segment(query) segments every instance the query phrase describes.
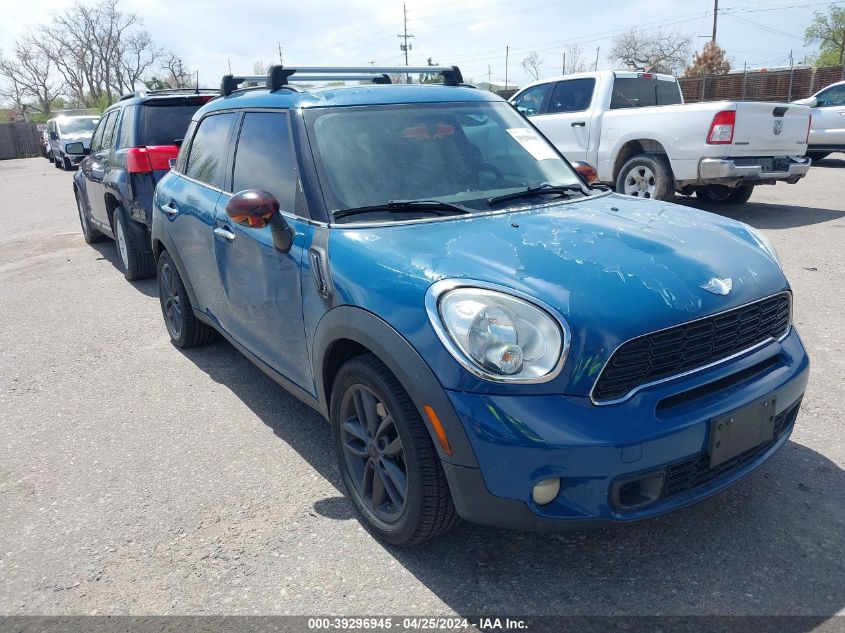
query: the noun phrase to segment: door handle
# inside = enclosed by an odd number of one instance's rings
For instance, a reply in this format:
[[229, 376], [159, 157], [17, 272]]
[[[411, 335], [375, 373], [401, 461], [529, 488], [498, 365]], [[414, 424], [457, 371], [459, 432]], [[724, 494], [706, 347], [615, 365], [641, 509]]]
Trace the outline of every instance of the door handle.
[[222, 237], [231, 242], [235, 239], [235, 234], [226, 227], [218, 227], [213, 230], [214, 235]]
[[178, 209], [170, 203], [163, 205], [161, 207], [162, 212], [172, 217], [178, 214]]
[[574, 121], [576, 122], [572, 122], [571, 125], [573, 127], [584, 127], [586, 126], [586, 122], [584, 121]]

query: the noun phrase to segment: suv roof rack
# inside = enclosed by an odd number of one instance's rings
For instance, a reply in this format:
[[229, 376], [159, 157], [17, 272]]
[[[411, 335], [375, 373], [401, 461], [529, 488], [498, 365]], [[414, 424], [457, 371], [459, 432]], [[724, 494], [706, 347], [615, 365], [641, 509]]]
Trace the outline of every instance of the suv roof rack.
[[221, 82], [220, 94], [226, 96], [238, 89], [238, 85], [244, 82], [265, 82], [266, 89], [273, 91], [289, 87], [289, 83], [292, 78], [297, 81], [372, 81], [373, 83], [386, 84], [392, 83], [389, 74], [424, 74], [435, 73], [443, 76], [444, 85], [453, 86], [463, 85], [463, 79], [460, 69], [456, 66], [396, 66], [386, 67], [374, 66], [352, 67], [285, 67], [281, 65], [270, 66], [267, 76], [246, 76], [224, 75]]
[[212, 88], [174, 88], [172, 89], [144, 90], [137, 90], [131, 93], [124, 94], [120, 97], [120, 101], [134, 98], [150, 96], [161, 94], [178, 94], [183, 93], [198, 94], [212, 92], [216, 92], [216, 89]]

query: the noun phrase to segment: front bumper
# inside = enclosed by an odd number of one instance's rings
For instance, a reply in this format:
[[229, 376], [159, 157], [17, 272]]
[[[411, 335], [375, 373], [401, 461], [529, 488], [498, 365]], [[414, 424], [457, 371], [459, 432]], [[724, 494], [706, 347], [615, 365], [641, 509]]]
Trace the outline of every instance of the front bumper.
[[[588, 398], [571, 396], [495, 396], [454, 392], [447, 393], [465, 428], [479, 463], [479, 469], [443, 464], [457, 510], [467, 521], [517, 529], [565, 529], [644, 519], [687, 506], [731, 486], [761, 465], [788, 440], [807, 382], [810, 363], [794, 328], [782, 342], [773, 342], [729, 362], [643, 390], [625, 402], [604, 406], [593, 405]], [[774, 394], [779, 422], [773, 439], [735, 461], [710, 472], [707, 457], [709, 420]], [[641, 507], [621, 509], [614, 496], [621, 483], [643, 473], [666, 473], [665, 495]], [[561, 493], [550, 504], [539, 506], [530, 498], [533, 485], [549, 477], [562, 477]], [[688, 475], [692, 468], [696, 475], [687, 486], [677, 484], [678, 473]], [[686, 400], [677, 396], [688, 392], [692, 395]], [[676, 477], [671, 488], [667, 478]]]
[[806, 175], [810, 168], [811, 160], [806, 157], [789, 156], [787, 157], [758, 159], [741, 158], [731, 159], [703, 158], [699, 164], [699, 180], [714, 183], [721, 183], [734, 181], [753, 182], [767, 182], [783, 180], [793, 184]]

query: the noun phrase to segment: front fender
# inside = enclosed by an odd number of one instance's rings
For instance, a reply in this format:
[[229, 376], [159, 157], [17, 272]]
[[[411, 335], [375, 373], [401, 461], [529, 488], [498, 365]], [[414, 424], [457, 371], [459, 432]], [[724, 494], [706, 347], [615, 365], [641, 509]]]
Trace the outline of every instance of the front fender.
[[[315, 333], [312, 355], [315, 381], [318, 397], [328, 412], [332, 386], [325, 370], [334, 345], [345, 340], [352, 341], [365, 347], [378, 357], [398, 379], [413, 401], [426, 425], [435, 447], [442, 460], [455, 465], [477, 467], [475, 455], [462, 424], [441, 385], [426, 363], [409, 342], [388, 324], [374, 314], [363, 309], [344, 304], [331, 310], [320, 320]], [[429, 405], [436, 411], [453, 451], [452, 456], [445, 453], [423, 409], [423, 405]]]

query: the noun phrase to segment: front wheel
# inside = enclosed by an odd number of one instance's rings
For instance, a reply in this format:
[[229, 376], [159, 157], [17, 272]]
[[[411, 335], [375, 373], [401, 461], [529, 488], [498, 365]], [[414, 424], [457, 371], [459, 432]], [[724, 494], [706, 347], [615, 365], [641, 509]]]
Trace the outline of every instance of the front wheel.
[[186, 291], [180, 275], [169, 254], [165, 250], [159, 258], [157, 269], [157, 275], [160, 303], [165, 323], [172, 342], [175, 346], [182, 348], [189, 348], [207, 344], [215, 338], [216, 331], [195, 317], [190, 299]]
[[102, 241], [105, 237], [103, 234], [91, 226], [86, 206], [81, 197], [80, 193], [77, 191], [75, 195], [83, 236], [87, 244], [91, 244]]
[[674, 198], [675, 186], [674, 178], [670, 164], [665, 155], [657, 154], [640, 154], [630, 159], [624, 164], [617, 177], [616, 184], [616, 192], [626, 195], [643, 198], [670, 201]]
[[385, 541], [397, 545], [411, 545], [439, 536], [453, 527], [458, 520], [440, 459], [425, 425], [410, 397], [390, 370], [374, 355], [366, 354], [352, 359], [342, 366], [334, 382], [331, 399], [330, 414], [336, 456], [347, 492], [367, 528]]
[[68, 171], [72, 170], [73, 169], [73, 165], [69, 158], [65, 157], [67, 156], [62, 155], [61, 160], [61, 166], [63, 170]]
[[754, 190], [755, 185], [751, 184], [744, 184], [735, 188], [731, 188], [719, 185], [711, 185], [697, 190], [696, 195], [699, 199], [705, 202], [723, 204], [743, 204], [749, 200]]

